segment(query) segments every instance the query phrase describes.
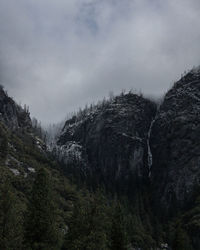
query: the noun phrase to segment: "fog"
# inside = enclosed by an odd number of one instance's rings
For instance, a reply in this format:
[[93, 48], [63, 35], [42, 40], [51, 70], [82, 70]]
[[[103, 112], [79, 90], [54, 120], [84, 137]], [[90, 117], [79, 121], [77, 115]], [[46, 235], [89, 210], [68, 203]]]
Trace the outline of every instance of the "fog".
[[17, 102], [29, 105], [32, 116], [37, 117], [44, 124], [61, 121], [69, 113], [87, 104], [101, 99], [111, 91], [117, 94], [123, 89], [141, 91], [145, 94], [158, 97], [165, 93], [184, 71], [200, 64], [200, 2], [196, 0], [168, 0], [164, 1], [152, 0], [55, 0], [0, 0], [0, 81]]

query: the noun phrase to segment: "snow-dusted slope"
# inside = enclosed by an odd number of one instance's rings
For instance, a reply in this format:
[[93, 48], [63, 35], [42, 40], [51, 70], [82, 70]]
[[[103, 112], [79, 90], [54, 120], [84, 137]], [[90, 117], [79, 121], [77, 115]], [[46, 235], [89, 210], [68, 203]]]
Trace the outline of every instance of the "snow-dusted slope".
[[176, 205], [185, 204], [186, 200], [190, 200], [195, 187], [200, 186], [200, 69], [196, 68], [187, 74], [174, 84], [174, 87], [168, 91], [157, 115], [152, 131], [150, 139], [151, 151], [153, 155], [152, 180], [154, 186], [156, 201], [162, 203], [165, 208], [171, 207]]
[[156, 110], [156, 105], [140, 96], [131, 93], [127, 94], [123, 94], [109, 101], [105, 101], [100, 104], [82, 111], [76, 116], [66, 122], [63, 130], [58, 141], [56, 149], [59, 155], [66, 164], [70, 162], [77, 162], [78, 157], [81, 168], [86, 168], [85, 171], [89, 171], [98, 184], [99, 181], [113, 185], [119, 182], [123, 183], [124, 189], [126, 185], [134, 186], [133, 179], [147, 177], [148, 175], [147, 152], [147, 141], [150, 125]]
[[31, 126], [31, 121], [28, 110], [22, 108], [14, 102], [14, 100], [7, 95], [2, 86], [0, 86], [0, 121], [4, 122], [8, 127], [17, 129], [23, 127], [23, 129], [32, 127]]

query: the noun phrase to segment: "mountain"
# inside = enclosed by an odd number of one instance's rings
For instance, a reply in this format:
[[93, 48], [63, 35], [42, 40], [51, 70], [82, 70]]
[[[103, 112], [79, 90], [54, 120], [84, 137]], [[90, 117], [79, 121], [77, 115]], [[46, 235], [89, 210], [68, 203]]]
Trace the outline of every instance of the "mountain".
[[[185, 238], [185, 249], [189, 249], [190, 244], [195, 249], [200, 249], [200, 230], [199, 223], [200, 209], [198, 200], [200, 196], [200, 169], [199, 165], [200, 155], [200, 82], [200, 69], [196, 68], [180, 78], [166, 94], [162, 102], [157, 104], [141, 96], [130, 93], [121, 95], [81, 111], [66, 122], [58, 139], [55, 151], [63, 166], [64, 171], [68, 176], [72, 175], [85, 181], [91, 186], [102, 184], [110, 192], [116, 192], [120, 195], [127, 195], [134, 205], [139, 207], [140, 212], [146, 206], [145, 214], [149, 216], [150, 223], [156, 231], [154, 221], [159, 220], [161, 225], [168, 224], [168, 229], [159, 229], [165, 231], [169, 243], [176, 249], [183, 249], [175, 246], [181, 237]], [[142, 214], [138, 213], [138, 217], [143, 221]]]
[[2, 86], [0, 86], [0, 121], [3, 121], [8, 127], [13, 128], [24, 128], [28, 129], [31, 128], [31, 120], [30, 118], [28, 109], [26, 109], [26, 105], [24, 109], [20, 106], [16, 104], [14, 100], [7, 95]]
[[37, 135], [38, 133], [37, 128], [32, 126], [31, 119], [27, 108], [23, 108], [17, 104], [15, 102], [11, 97], [10, 98], [1, 86], [0, 91], [0, 153], [0, 249], [17, 250], [28, 249], [24, 244], [25, 237], [24, 233], [26, 230], [25, 226], [29, 203], [31, 202], [32, 196], [32, 190], [33, 184], [37, 178], [38, 173], [42, 168], [51, 178], [51, 187], [53, 190], [53, 196], [52, 200], [56, 209], [56, 223], [59, 234], [60, 240], [64, 237], [64, 233], [66, 229], [66, 219], [72, 211], [72, 200], [78, 199], [79, 194], [74, 187], [61, 172], [59, 166], [48, 151], [44, 141]]
[[196, 190], [200, 185], [200, 101], [200, 69], [195, 69], [188, 73], [177, 82], [174, 85], [167, 93], [155, 116], [150, 139], [150, 144], [152, 152], [153, 158], [152, 174], [151, 178], [155, 192], [155, 200], [166, 210], [170, 208], [183, 207], [191, 201]]
[[147, 157], [148, 153], [148, 133], [152, 119], [155, 115], [156, 109], [156, 105], [151, 101], [132, 93], [126, 94], [121, 95], [84, 110], [66, 122], [57, 143], [59, 158], [65, 163], [73, 169], [79, 168], [79, 172], [86, 176], [90, 176], [94, 184], [102, 183], [109, 188], [109, 191], [119, 189], [127, 193], [129, 190], [133, 189], [136, 182], [140, 182], [143, 178], [147, 178], [149, 170]]
[[167, 208], [175, 204], [182, 206], [189, 201], [195, 188], [200, 185], [200, 171], [199, 164], [200, 150], [199, 146], [200, 128], [200, 73], [199, 69], [194, 69], [179, 80], [166, 94], [163, 101], [159, 106], [152, 102], [140, 96], [130, 93], [119, 96], [83, 111], [67, 120], [60, 136], [57, 142], [59, 157], [70, 168], [71, 162], [79, 168], [86, 176], [91, 175], [95, 183], [104, 182], [113, 185], [121, 181], [121, 188], [125, 188], [126, 184], [130, 187], [132, 181], [139, 178], [146, 179], [148, 176], [153, 185], [157, 202], [161, 203], [163, 207]]
[[[89, 249], [134, 249], [193, 250], [200, 249], [200, 147], [199, 143], [200, 131], [200, 69], [196, 68], [186, 74], [168, 91], [160, 105], [142, 96], [131, 92], [113, 97], [81, 110], [68, 119], [58, 134], [59, 126], [50, 126], [51, 135], [46, 134], [36, 119], [32, 121], [27, 107], [21, 108], [0, 86], [0, 249], [27, 249], [27, 239], [30, 239], [34, 246], [28, 246], [31, 250], [41, 246], [45, 249]], [[52, 238], [46, 232], [44, 241], [35, 243], [39, 237], [33, 237], [35, 229], [36, 236], [38, 226], [50, 225], [46, 212], [51, 217], [53, 228], [50, 226]], [[30, 214], [37, 214], [37, 210], [47, 221], [44, 224], [34, 220]], [[3, 233], [5, 228], [12, 228], [11, 233]], [[48, 245], [48, 239], [55, 244], [55, 247]], [[27, 216], [33, 222], [27, 226]], [[55, 131], [56, 138], [51, 138]], [[8, 222], [5, 227], [4, 222]]]
[[[69, 181], [70, 175], [65, 172], [57, 158], [48, 150], [52, 147], [47, 146], [44, 139], [46, 135], [41, 128], [39, 123], [35, 120], [32, 122], [27, 108], [23, 108], [16, 104], [14, 100], [7, 95], [3, 88], [1, 88], [1, 99], [0, 108], [1, 112], [0, 129], [0, 243], [0, 249], [16, 250], [29, 249], [51, 249], [55, 250], [66, 249], [86, 249], [90, 250], [97, 249], [115, 249], [116, 245], [121, 249], [126, 249], [133, 246], [147, 249], [150, 244], [156, 246], [156, 240], [152, 235], [149, 224], [146, 226], [149, 216], [144, 209], [139, 210], [130, 204], [128, 200], [124, 202], [115, 192], [112, 184], [112, 195], [109, 194], [109, 190], [105, 191], [100, 184], [98, 188], [91, 185], [82, 183], [78, 181], [78, 176], [74, 176], [73, 183]], [[135, 104], [135, 98], [139, 105], [148, 107], [149, 101], [143, 103], [142, 98], [136, 96], [133, 98], [130, 94], [130, 104], [128, 105], [120, 101], [124, 107], [122, 117], [127, 115], [125, 107], [130, 109], [127, 117], [133, 115], [131, 108], [131, 103]], [[133, 138], [134, 144], [131, 140], [130, 145], [133, 149], [141, 144], [135, 142], [135, 138]], [[117, 110], [113, 109], [111, 112], [117, 120]], [[127, 136], [119, 135], [119, 139], [125, 137], [124, 144], [128, 141]], [[77, 153], [77, 150], [71, 150], [76, 157], [82, 156]], [[139, 136], [143, 137], [145, 142], [147, 135], [140, 132]], [[140, 219], [140, 213], [145, 213], [146, 218]], [[137, 207], [142, 205], [142, 201], [136, 203]], [[78, 162], [74, 157], [73, 167]], [[143, 156], [139, 166], [143, 167]], [[145, 145], [143, 149], [140, 145], [140, 150], [147, 150]], [[120, 178], [123, 179], [122, 172], [120, 172]], [[120, 124], [118, 124], [118, 130], [120, 133]], [[91, 177], [96, 172], [91, 171]], [[149, 126], [144, 122], [144, 127]], [[137, 122], [135, 125], [140, 130]], [[113, 126], [114, 132], [118, 131]], [[58, 151], [63, 147], [57, 147]], [[137, 117], [141, 119], [138, 112]], [[81, 171], [78, 167], [77, 173]], [[145, 117], [145, 110], [142, 116]], [[106, 123], [109, 116], [106, 117]]]

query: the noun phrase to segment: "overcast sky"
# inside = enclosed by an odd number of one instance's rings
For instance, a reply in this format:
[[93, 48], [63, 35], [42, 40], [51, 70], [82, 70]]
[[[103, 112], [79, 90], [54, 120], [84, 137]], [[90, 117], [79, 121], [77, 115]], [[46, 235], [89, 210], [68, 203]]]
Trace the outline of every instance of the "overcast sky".
[[111, 91], [118, 93], [123, 89], [128, 90], [132, 88], [145, 94], [158, 96], [163, 94], [184, 71], [200, 64], [200, 0], [194, 0], [66, 0], [0, 0], [0, 81], [5, 87], [10, 95], [19, 102], [29, 105], [32, 116], [36, 117], [44, 123], [61, 121], [70, 112], [86, 104], [100, 99]]

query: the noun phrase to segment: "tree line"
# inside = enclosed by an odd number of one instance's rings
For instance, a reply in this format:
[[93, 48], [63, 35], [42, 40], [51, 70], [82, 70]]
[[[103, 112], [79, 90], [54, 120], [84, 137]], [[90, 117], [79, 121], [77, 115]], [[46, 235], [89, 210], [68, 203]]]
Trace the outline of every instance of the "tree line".
[[62, 228], [60, 228], [57, 207], [52, 187], [51, 179], [50, 175], [46, 169], [41, 168], [38, 172], [35, 178], [30, 196], [26, 208], [22, 208], [18, 201], [18, 197], [14, 193], [8, 179], [0, 184], [0, 249], [9, 250], [16, 250], [20, 249], [27, 250], [70, 250], [77, 249], [84, 250], [103, 249], [120, 250], [127, 249], [127, 236], [125, 232], [125, 226], [124, 217], [120, 203], [116, 201], [112, 204], [108, 204], [108, 202], [100, 191], [95, 195], [91, 195], [88, 191], [85, 198], [77, 199], [74, 203], [68, 223]]

